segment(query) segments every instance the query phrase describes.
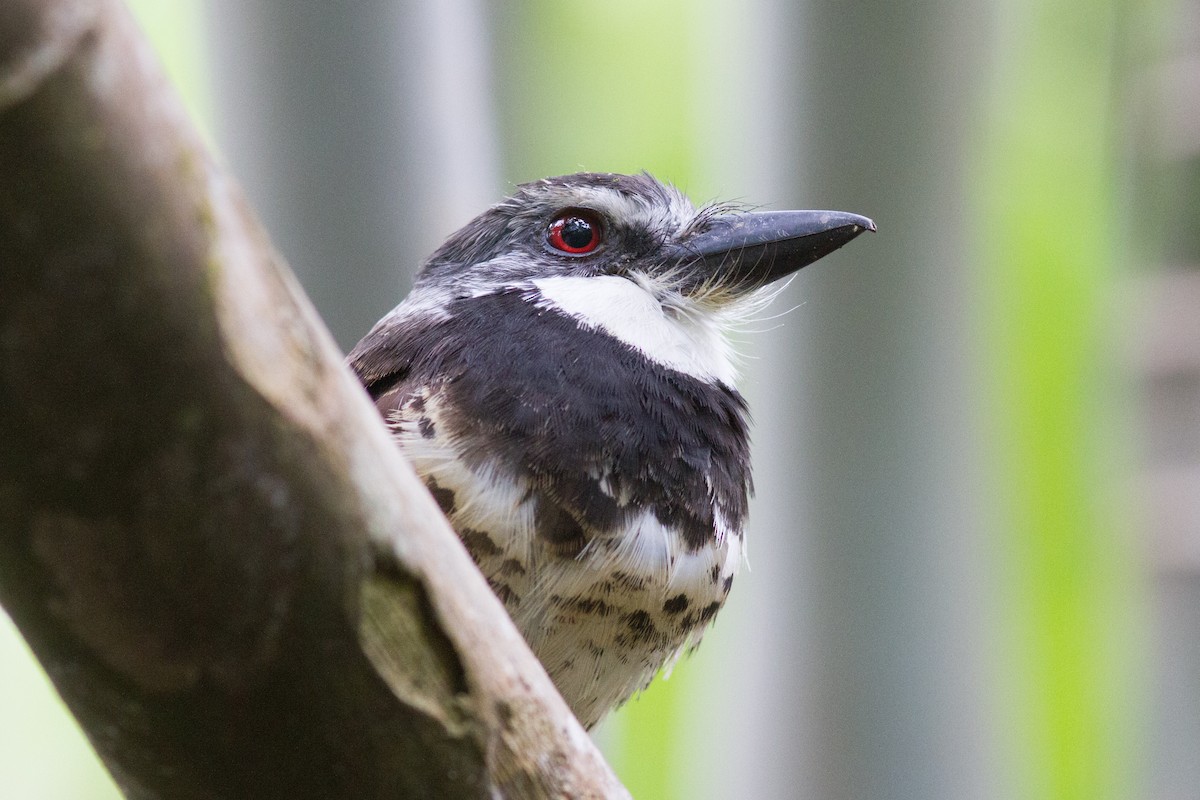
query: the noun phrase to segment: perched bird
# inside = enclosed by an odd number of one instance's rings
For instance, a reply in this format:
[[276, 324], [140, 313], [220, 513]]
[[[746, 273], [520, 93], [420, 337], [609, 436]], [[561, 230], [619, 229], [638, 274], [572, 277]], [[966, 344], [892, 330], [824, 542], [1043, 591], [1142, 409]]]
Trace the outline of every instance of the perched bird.
[[663, 665], [700, 638], [724, 602], [743, 556], [743, 529], [751, 486], [746, 402], [734, 387], [736, 359], [726, 336], [730, 327], [762, 304], [766, 286], [844, 245], [874, 224], [863, 216], [831, 211], [745, 212], [726, 205], [695, 208], [682, 193], [648, 176], [585, 173], [530, 182], [452, 235], [425, 263], [409, 296], [361, 340], [348, 357], [406, 456], [428, 487], [568, 704], [587, 728], [648, 683]]

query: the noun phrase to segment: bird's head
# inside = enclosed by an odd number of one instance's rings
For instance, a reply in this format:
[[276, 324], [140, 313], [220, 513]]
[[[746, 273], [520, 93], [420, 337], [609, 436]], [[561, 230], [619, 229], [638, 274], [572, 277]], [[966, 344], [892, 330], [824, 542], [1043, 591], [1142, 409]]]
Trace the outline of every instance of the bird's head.
[[864, 216], [832, 211], [748, 212], [729, 205], [711, 205], [697, 209], [680, 191], [645, 174], [633, 175], [583, 173], [545, 179], [519, 186], [512, 196], [489, 209], [449, 238], [428, 260], [419, 278], [418, 287], [476, 294], [531, 281], [558, 277], [589, 278], [612, 276], [636, 282], [655, 293], [714, 308], [734, 302], [841, 247], [874, 224]]
[[581, 173], [527, 183], [451, 236], [425, 263], [410, 297], [397, 311], [406, 314], [435, 311], [468, 298], [515, 290], [536, 292], [539, 301], [649, 353], [666, 365], [726, 381], [733, 380], [724, 329], [760, 290], [841, 247], [874, 224], [864, 216], [832, 211], [749, 212], [726, 204], [697, 208], [679, 191], [647, 175]]

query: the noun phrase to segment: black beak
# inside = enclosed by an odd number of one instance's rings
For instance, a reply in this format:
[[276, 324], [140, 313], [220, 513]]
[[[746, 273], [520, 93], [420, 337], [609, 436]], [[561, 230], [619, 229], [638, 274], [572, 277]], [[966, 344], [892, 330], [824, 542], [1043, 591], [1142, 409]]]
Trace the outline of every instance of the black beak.
[[715, 282], [745, 291], [764, 286], [816, 261], [843, 246], [863, 232], [877, 230], [873, 221], [863, 216], [837, 211], [783, 211], [726, 214], [713, 217], [701, 232], [675, 244], [680, 266], [695, 267], [696, 277], [703, 283]]

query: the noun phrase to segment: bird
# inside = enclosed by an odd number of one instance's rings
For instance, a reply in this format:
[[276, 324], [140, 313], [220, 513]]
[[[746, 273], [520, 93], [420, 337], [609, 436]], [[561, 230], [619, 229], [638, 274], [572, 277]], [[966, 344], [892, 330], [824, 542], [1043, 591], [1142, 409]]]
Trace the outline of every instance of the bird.
[[776, 282], [876, 227], [868, 217], [836, 211], [760, 211], [732, 204], [693, 205], [680, 190], [647, 174], [580, 173], [527, 182], [449, 237], [421, 266], [410, 293], [354, 347], [347, 358], [407, 460], [411, 463], [578, 720], [589, 730], [700, 640], [727, 598], [745, 552], [744, 529], [752, 489], [748, 406], [736, 387], [738, 361], [729, 333], [777, 291]]

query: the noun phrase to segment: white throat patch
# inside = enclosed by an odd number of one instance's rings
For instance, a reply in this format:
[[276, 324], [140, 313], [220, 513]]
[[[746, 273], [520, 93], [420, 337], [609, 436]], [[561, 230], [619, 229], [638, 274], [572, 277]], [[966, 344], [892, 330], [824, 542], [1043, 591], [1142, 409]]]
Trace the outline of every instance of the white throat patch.
[[631, 280], [618, 276], [607, 275], [588, 277], [552, 277], [531, 281], [541, 294], [541, 305], [554, 308], [575, 318], [590, 327], [601, 330], [634, 348], [652, 361], [706, 382], [718, 381], [732, 387], [736, 377], [732, 349], [724, 334], [719, 315], [698, 310], [694, 314], [672, 313], [647, 289]]

